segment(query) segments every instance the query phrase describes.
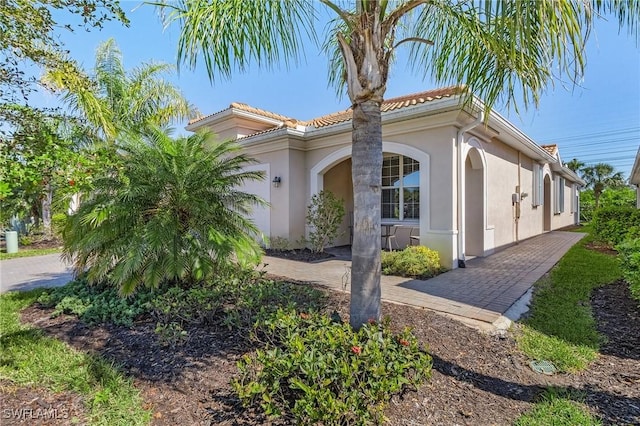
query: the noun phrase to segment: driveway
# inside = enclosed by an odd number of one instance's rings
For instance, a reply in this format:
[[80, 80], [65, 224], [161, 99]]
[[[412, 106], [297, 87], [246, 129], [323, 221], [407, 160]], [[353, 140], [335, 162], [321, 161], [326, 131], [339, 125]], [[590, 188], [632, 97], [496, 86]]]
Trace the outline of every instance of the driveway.
[[0, 261], [0, 294], [12, 290], [28, 290], [39, 287], [54, 287], [64, 285], [73, 279], [71, 267], [65, 264], [60, 258], [60, 254], [51, 254], [41, 256], [27, 257], [4, 260]]

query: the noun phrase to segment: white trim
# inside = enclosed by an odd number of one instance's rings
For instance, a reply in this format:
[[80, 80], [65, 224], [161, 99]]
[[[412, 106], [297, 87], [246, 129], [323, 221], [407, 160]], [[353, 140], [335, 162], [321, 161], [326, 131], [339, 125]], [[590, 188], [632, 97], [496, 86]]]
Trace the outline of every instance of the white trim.
[[[465, 145], [463, 153], [463, 157], [466, 161], [467, 156], [471, 150], [471, 148], [475, 148], [478, 152], [482, 163], [483, 175], [483, 192], [482, 196], [483, 200], [483, 226], [485, 231], [489, 229], [487, 222], [487, 181], [487, 163], [485, 155], [485, 151], [483, 146], [482, 141], [473, 136]], [[465, 195], [463, 192], [463, 196]]]

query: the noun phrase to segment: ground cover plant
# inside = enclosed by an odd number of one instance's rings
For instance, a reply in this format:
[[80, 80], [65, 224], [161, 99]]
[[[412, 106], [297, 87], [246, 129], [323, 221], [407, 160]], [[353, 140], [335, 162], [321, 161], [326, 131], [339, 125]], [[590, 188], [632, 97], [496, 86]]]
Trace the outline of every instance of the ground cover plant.
[[[59, 340], [49, 337], [39, 329], [32, 326], [20, 324], [19, 317], [20, 310], [34, 303], [41, 291], [36, 290], [28, 292], [21, 292], [10, 293], [0, 296], [0, 344], [2, 351], [0, 357], [0, 379], [22, 386], [35, 386], [54, 392], [67, 392], [80, 395], [84, 403], [85, 412], [73, 413], [60, 411], [60, 415], [69, 416], [79, 414], [87, 418], [76, 418], [77, 422], [87, 422], [93, 425], [111, 425], [116, 424], [139, 425], [147, 424], [150, 418], [149, 413], [143, 409], [139, 392], [133, 385], [131, 380], [126, 377], [108, 361], [96, 356], [78, 351]], [[7, 414], [3, 410], [3, 418]]]
[[266, 339], [266, 345], [251, 355], [246, 355], [238, 364], [241, 377], [233, 382], [234, 388], [245, 404], [258, 403], [268, 415], [277, 416], [288, 415], [297, 424], [341, 424], [364, 425], [382, 422], [384, 409], [390, 398], [407, 387], [415, 389], [430, 376], [431, 359], [421, 348], [408, 328], [397, 334], [391, 332], [388, 320], [380, 324], [373, 320], [358, 330], [325, 314], [280, 310], [273, 316], [257, 323], [257, 340]]

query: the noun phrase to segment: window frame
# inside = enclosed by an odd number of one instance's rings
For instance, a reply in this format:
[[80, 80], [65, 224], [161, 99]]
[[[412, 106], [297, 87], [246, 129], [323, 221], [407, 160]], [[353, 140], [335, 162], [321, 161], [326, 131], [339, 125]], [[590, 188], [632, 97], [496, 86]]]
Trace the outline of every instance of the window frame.
[[[421, 174], [420, 166], [420, 162], [412, 157], [401, 154], [391, 153], [384, 153], [383, 156], [383, 167], [381, 175], [381, 212], [380, 210], [381, 219], [385, 221], [402, 222], [411, 222], [418, 223], [420, 219], [420, 178], [416, 185], [405, 185], [404, 178], [405, 180], [404, 170], [405, 164], [405, 159], [410, 159], [417, 167], [412, 173], [416, 171]], [[418, 192], [418, 217], [412, 218], [404, 218], [404, 190], [410, 188], [415, 188]], [[398, 218], [392, 217], [384, 217], [382, 193], [386, 190], [398, 190]], [[384, 163], [384, 159], [398, 157], [398, 171], [399, 169], [398, 179], [399, 185], [384, 186], [382, 183], [385, 179], [384, 172], [385, 168]]]

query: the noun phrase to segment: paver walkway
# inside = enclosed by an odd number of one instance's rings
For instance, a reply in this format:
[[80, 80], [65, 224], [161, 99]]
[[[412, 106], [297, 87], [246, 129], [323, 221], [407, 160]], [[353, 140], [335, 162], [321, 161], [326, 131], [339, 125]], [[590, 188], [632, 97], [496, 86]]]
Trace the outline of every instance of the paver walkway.
[[[511, 306], [515, 303], [577, 242], [586, 234], [581, 233], [554, 231], [527, 240], [487, 257], [468, 260], [466, 268], [453, 270], [426, 281], [387, 276], [382, 276], [382, 296], [384, 300], [425, 308], [454, 316], [461, 320], [480, 326], [489, 326], [499, 320]], [[63, 285], [72, 279], [71, 269], [61, 261], [57, 254], [0, 261], [0, 292], [11, 290], [25, 290], [38, 287]], [[266, 271], [272, 274], [297, 280], [315, 283], [339, 290], [350, 291], [350, 260], [330, 260], [312, 264], [265, 256], [262, 261], [267, 264]]]
[[[573, 232], [553, 231], [524, 241], [486, 257], [473, 259], [466, 262], [466, 268], [451, 270], [427, 281], [388, 276], [382, 276], [382, 298], [385, 300], [429, 309], [454, 316], [464, 321], [479, 322], [478, 326], [488, 326], [498, 321], [509, 308], [529, 290], [531, 286], [555, 265], [566, 252], [586, 234]], [[315, 283], [339, 290], [350, 290], [348, 275], [351, 262], [343, 260], [331, 260], [310, 264], [266, 256], [263, 261], [268, 264], [265, 269], [272, 274]]]

